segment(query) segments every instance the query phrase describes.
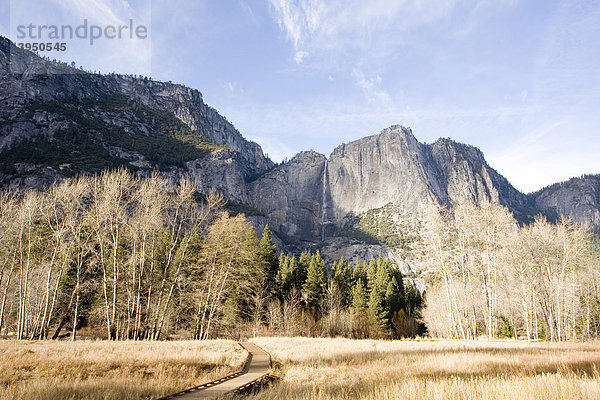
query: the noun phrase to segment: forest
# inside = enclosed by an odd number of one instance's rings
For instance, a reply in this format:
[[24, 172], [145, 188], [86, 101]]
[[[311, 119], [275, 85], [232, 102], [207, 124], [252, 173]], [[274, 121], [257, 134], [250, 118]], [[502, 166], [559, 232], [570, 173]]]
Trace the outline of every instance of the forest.
[[319, 253], [303, 252], [299, 258], [282, 254], [278, 256], [267, 224], [261, 239], [242, 213], [231, 217], [224, 209], [225, 199], [214, 191], [205, 196], [198, 196], [195, 183], [186, 178], [175, 184], [155, 173], [149, 178], [137, 177], [124, 169], [93, 176], [80, 176], [54, 184], [47, 191], [5, 192], [0, 198], [0, 333], [5, 337], [28, 339], [95, 337], [117, 340], [142, 339], [235, 337], [260, 333], [315, 335], [344, 335], [354, 337], [397, 337], [417, 334], [422, 327], [417, 321], [422, 302], [420, 294], [409, 284], [405, 290], [404, 280], [396, 265], [387, 260], [358, 261], [354, 268], [342, 258], [328, 269]]
[[132, 340], [237, 338], [254, 335], [321, 336], [360, 338], [397, 338], [423, 336], [468, 339], [505, 337], [555, 341], [593, 339], [600, 335], [600, 275], [598, 242], [590, 232], [565, 217], [553, 224], [538, 216], [532, 224], [520, 225], [505, 207], [491, 202], [455, 204], [451, 209], [431, 204], [423, 218], [419, 239], [410, 250], [411, 260], [421, 266], [427, 289], [422, 294], [393, 261], [381, 257], [350, 262], [342, 258], [327, 266], [319, 252], [304, 251], [298, 256], [277, 252], [268, 224], [260, 236], [243, 214], [229, 215], [224, 197], [214, 191], [198, 196], [194, 181], [184, 178], [176, 184], [156, 173], [144, 179], [123, 169], [63, 180], [44, 191], [4, 192], [0, 198], [0, 336], [19, 339], [94, 338]]

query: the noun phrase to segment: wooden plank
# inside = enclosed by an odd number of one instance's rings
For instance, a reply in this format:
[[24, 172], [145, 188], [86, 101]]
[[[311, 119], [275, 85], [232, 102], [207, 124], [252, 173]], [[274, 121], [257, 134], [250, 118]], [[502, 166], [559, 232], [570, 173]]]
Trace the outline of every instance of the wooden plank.
[[220, 396], [237, 391], [265, 378], [269, 373], [271, 366], [271, 356], [254, 343], [246, 342], [238, 343], [249, 352], [249, 359], [242, 371], [198, 387], [188, 389], [188, 390], [165, 397], [162, 399], [214, 399]]

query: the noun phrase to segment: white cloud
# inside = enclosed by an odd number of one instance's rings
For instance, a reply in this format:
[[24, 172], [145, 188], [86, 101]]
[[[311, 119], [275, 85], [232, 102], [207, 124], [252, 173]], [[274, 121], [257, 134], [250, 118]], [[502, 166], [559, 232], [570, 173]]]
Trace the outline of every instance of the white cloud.
[[29, 24], [62, 26], [69, 25], [74, 28], [83, 24], [86, 19], [88, 26], [96, 25], [103, 29], [108, 26], [128, 26], [131, 19], [134, 29], [143, 25], [146, 29], [146, 38], [131, 37], [126, 33], [130, 30], [122, 31], [122, 37], [110, 39], [103, 37], [97, 40], [91, 45], [89, 39], [63, 38], [67, 45], [67, 51], [58, 53], [42, 54], [68, 62], [74, 61], [78, 65], [82, 65], [85, 69], [101, 71], [105, 73], [116, 72], [150, 75], [152, 62], [151, 29], [151, 0], [136, 1], [134, 6], [127, 0], [37, 0], [25, 2], [18, 0], [11, 0], [10, 6], [11, 32], [11, 38], [16, 39], [16, 26]]
[[391, 103], [391, 98], [389, 94], [385, 90], [381, 89], [382, 79], [380, 75], [376, 75], [375, 77], [371, 78], [366, 78], [364, 74], [361, 70], [355, 69], [352, 71], [352, 75], [355, 80], [357, 84], [362, 90], [364, 94], [367, 101], [371, 103], [377, 102], [378, 103], [385, 106], [389, 106]]
[[374, 46], [385, 46], [394, 45], [405, 40], [401, 33], [417, 27], [435, 22], [452, 12], [458, 4], [465, 4], [473, 8], [477, 6], [479, 0], [376, 0], [370, 1], [354, 0], [270, 0], [271, 8], [279, 26], [293, 46], [296, 54], [301, 51], [307, 51], [312, 54], [327, 51], [336, 51], [343, 52], [349, 48], [370, 48]]
[[232, 82], [227, 82], [222, 85], [223, 88], [232, 93], [235, 91], [235, 88]]
[[297, 64], [301, 64], [305, 57], [308, 56], [308, 52], [300, 50], [295, 53], [294, 60]]

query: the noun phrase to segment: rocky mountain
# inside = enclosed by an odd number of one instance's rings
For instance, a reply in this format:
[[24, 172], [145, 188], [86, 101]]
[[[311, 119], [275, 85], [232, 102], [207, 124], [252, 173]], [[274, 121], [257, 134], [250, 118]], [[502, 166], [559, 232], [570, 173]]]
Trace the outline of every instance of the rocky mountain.
[[571, 215], [578, 221], [600, 229], [600, 177], [590, 176], [551, 186], [529, 196], [519, 192], [501, 175], [488, 165], [480, 149], [442, 138], [431, 144], [419, 142], [408, 127], [392, 126], [377, 134], [338, 146], [329, 157], [313, 152], [301, 152], [288, 162], [276, 165], [264, 155], [259, 145], [246, 140], [232, 124], [205, 103], [200, 92], [180, 85], [131, 76], [94, 74], [40, 58], [34, 54], [16, 48], [8, 39], [0, 38], [0, 187], [18, 189], [41, 188], [58, 179], [80, 173], [95, 173], [103, 169], [124, 166], [143, 176], [155, 169], [174, 179], [191, 174], [203, 194], [213, 186], [228, 198], [232, 209], [245, 212], [259, 230], [268, 222], [278, 238], [280, 249], [299, 251], [307, 247], [320, 249], [331, 258], [384, 254], [400, 260], [418, 237], [420, 213], [429, 202], [437, 202], [451, 206], [457, 202], [491, 200], [505, 205], [523, 222], [540, 212], [552, 217], [561, 214]]
[[440, 139], [432, 144], [425, 144], [418, 141], [408, 127], [392, 126], [375, 135], [338, 146], [328, 158], [313, 152], [301, 152], [288, 163], [277, 166], [250, 184], [249, 200], [267, 217], [271, 225], [287, 243], [301, 248], [312, 245], [318, 247], [327, 255], [352, 257], [359, 253], [366, 257], [383, 253], [398, 259], [411, 247], [411, 243], [418, 236], [419, 216], [428, 204], [435, 202], [451, 206], [457, 202], [489, 200], [503, 204], [513, 211], [517, 218], [524, 221], [532, 217], [531, 203], [527, 196], [512, 187], [508, 181], [487, 164], [481, 150], [446, 139]]
[[458, 143], [448, 139], [440, 139], [431, 145], [418, 142], [410, 129], [399, 126], [393, 126], [384, 130], [380, 134], [368, 137], [337, 147], [330, 156], [327, 167], [327, 180], [331, 201], [327, 214], [337, 223], [349, 213], [363, 213], [369, 210], [382, 207], [388, 203], [398, 204], [409, 210], [416, 211], [433, 201], [450, 206], [454, 203], [468, 200], [478, 202], [486, 198], [507, 206], [519, 214], [523, 214], [527, 199], [486, 163], [482, 153], [476, 148]]
[[468, 200], [478, 202], [486, 199], [498, 202], [508, 207], [521, 217], [527, 217], [528, 198], [512, 187], [507, 180], [490, 167], [478, 149], [446, 139], [441, 139], [432, 144], [421, 144], [413, 135], [410, 129], [400, 126], [391, 126], [379, 134], [338, 146], [328, 158], [313, 152], [303, 152], [284, 165], [278, 166], [252, 183], [250, 199], [261, 211], [270, 217], [279, 232], [303, 240], [317, 240], [337, 235], [357, 216], [393, 203], [410, 214], [419, 214], [430, 202], [438, 202], [450, 206], [454, 203]]
[[142, 173], [156, 168], [174, 176], [191, 172], [197, 178], [201, 192], [213, 185], [238, 201], [247, 201], [243, 182], [269, 170], [274, 165], [263, 153], [259, 145], [248, 141], [223, 117], [204, 103], [200, 92], [180, 85], [121, 75], [102, 75], [89, 73], [61, 64], [42, 59], [31, 53], [17, 48], [7, 38], [0, 38], [0, 149], [2, 156], [0, 163], [0, 185], [18, 187], [40, 187], [55, 179], [83, 171], [95, 172], [102, 169], [124, 165]]
[[572, 217], [576, 222], [589, 225], [597, 231], [600, 227], [600, 175], [587, 175], [577, 178], [573, 178], [568, 181], [551, 185], [529, 195], [530, 200], [534, 205], [535, 209], [546, 215], [549, 219], [553, 220], [557, 219], [560, 215], [567, 215]]
[[249, 200], [263, 215], [267, 216], [270, 225], [287, 243], [310, 242], [319, 242], [321, 235], [321, 227], [323, 175], [326, 159], [323, 155], [311, 151], [300, 153], [288, 162], [276, 167], [248, 185]]

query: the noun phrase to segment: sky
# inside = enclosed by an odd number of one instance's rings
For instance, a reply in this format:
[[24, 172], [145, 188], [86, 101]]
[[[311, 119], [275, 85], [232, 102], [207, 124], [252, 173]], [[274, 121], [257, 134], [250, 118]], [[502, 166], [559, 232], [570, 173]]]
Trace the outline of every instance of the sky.
[[246, 138], [256, 141], [275, 162], [310, 149], [329, 155], [337, 145], [372, 135], [393, 124], [409, 126], [418, 140], [429, 143], [443, 136], [481, 148], [489, 164], [525, 193], [585, 173], [600, 173], [600, 0], [579, 0], [192, 0], [0, 0], [0, 33], [18, 42], [16, 26], [29, 24], [75, 24], [87, 19], [91, 25], [125, 24], [130, 20], [149, 29], [145, 39], [98, 40], [92, 46], [85, 40], [70, 40], [68, 51], [46, 54], [94, 71], [145, 74], [157, 80], [178, 82], [201, 91], [205, 101], [233, 123]]

